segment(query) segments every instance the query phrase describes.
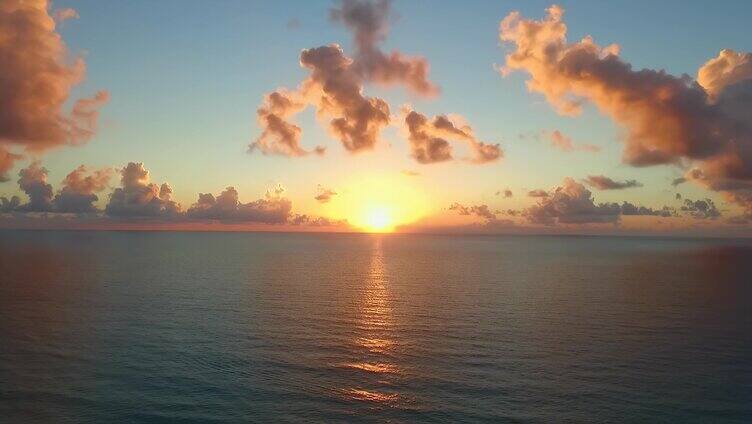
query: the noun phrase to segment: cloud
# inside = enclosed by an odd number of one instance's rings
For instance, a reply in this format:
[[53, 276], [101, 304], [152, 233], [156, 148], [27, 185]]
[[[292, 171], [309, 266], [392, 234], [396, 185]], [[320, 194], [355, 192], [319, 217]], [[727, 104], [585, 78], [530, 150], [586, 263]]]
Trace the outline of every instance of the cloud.
[[422, 164], [428, 164], [442, 162], [453, 159], [452, 154], [452, 149], [449, 143], [446, 139], [433, 135], [432, 129], [432, 125], [425, 116], [415, 111], [409, 111], [405, 116], [404, 121], [409, 134], [408, 139], [410, 145], [411, 155], [416, 161]]
[[78, 13], [75, 9], [69, 8], [59, 9], [55, 10], [53, 16], [56, 23], [62, 23], [67, 20], [74, 19], [79, 19], [80, 17]]
[[676, 216], [676, 213], [675, 209], [667, 206], [665, 206], [661, 209], [654, 209], [642, 206], [637, 206], [629, 202], [625, 201], [621, 204], [621, 214], [625, 216], [648, 216], [671, 217]]
[[452, 149], [449, 140], [463, 141], [468, 143], [473, 153], [472, 162], [480, 164], [492, 162], [503, 157], [503, 151], [498, 144], [489, 144], [478, 140], [474, 135], [471, 127], [463, 123], [464, 119], [458, 115], [449, 116], [445, 115], [439, 115], [430, 120], [424, 115], [407, 107], [403, 108], [405, 127], [407, 131], [411, 150], [411, 156], [420, 163], [427, 164], [453, 160]]
[[216, 197], [209, 193], [200, 193], [196, 202], [187, 210], [186, 214], [188, 218], [215, 220], [227, 222], [237, 222], [278, 224], [285, 223], [288, 219], [292, 205], [289, 199], [282, 197], [283, 190], [272, 190], [267, 192], [264, 198], [247, 203], [240, 202], [237, 190], [233, 187], [228, 187]]
[[[274, 154], [288, 156], [303, 156], [311, 153], [300, 146], [302, 131], [297, 125], [290, 123], [288, 119], [305, 108], [306, 104], [298, 93], [279, 90], [265, 96], [264, 104], [257, 111], [258, 121], [263, 130], [261, 134], [249, 147], [249, 151], [259, 150], [264, 154]], [[313, 150], [318, 154], [324, 154], [324, 147], [318, 147]]]
[[575, 144], [571, 137], [565, 135], [558, 130], [555, 130], [550, 133], [550, 138], [552, 146], [556, 148], [565, 152], [579, 151], [596, 152], [600, 152], [600, 147], [590, 144]]
[[598, 46], [590, 36], [571, 43], [566, 40], [567, 27], [563, 21], [563, 8], [551, 5], [545, 18], [539, 21], [525, 19], [517, 12], [510, 13], [500, 24], [501, 41], [512, 43], [516, 49], [506, 56], [506, 63], [502, 71], [504, 75], [514, 71], [526, 71], [530, 77], [527, 83], [529, 90], [541, 93], [558, 112], [565, 115], [578, 115], [584, 103], [590, 102], [620, 125], [625, 131], [624, 162], [636, 166], [679, 163], [683, 161], [697, 161], [704, 174], [703, 180], [708, 188], [726, 193], [730, 200], [752, 207], [752, 81], [752, 68], [749, 54], [725, 50], [709, 61], [699, 70], [697, 82], [686, 75], [677, 77], [662, 71], [647, 69], [635, 70], [618, 56], [619, 45]]
[[83, 165], [81, 165], [66, 176], [63, 182], [63, 187], [54, 199], [54, 211], [64, 213], [92, 213], [98, 211], [93, 203], [99, 200], [97, 193], [107, 188], [109, 181], [113, 174], [113, 170], [108, 168], [90, 171]]
[[678, 177], [674, 179], [673, 179], [671, 184], [672, 184], [673, 187], [676, 187], [686, 182], [688, 178], [684, 177]]
[[149, 172], [142, 163], [131, 162], [120, 171], [121, 177], [121, 187], [115, 188], [105, 209], [107, 215], [118, 217], [173, 217], [179, 215], [181, 208], [179, 204], [171, 200], [172, 189], [166, 182], [159, 186], [149, 181]]
[[10, 177], [8, 176], [8, 172], [14, 165], [16, 161], [24, 157], [21, 155], [15, 154], [6, 150], [0, 146], [0, 182], [6, 182], [10, 180]]
[[402, 170], [401, 173], [402, 175], [410, 177], [416, 177], [421, 175], [419, 172], [411, 170]]
[[490, 221], [496, 220], [496, 214], [491, 211], [487, 205], [483, 204], [479, 205], [465, 206], [461, 204], [457, 203], [453, 203], [449, 208], [450, 211], [457, 211], [460, 215], [469, 216], [476, 216], [484, 219]]
[[385, 39], [389, 29], [388, 22], [390, 15], [391, 2], [387, 0], [368, 1], [364, 0], [342, 0], [340, 6], [330, 10], [330, 17], [332, 21], [339, 22], [353, 32], [354, 42], [356, 50], [354, 57], [354, 67], [366, 80], [387, 86], [398, 84], [403, 85], [414, 93], [423, 96], [432, 96], [438, 94], [439, 88], [428, 79], [430, 67], [427, 60], [421, 57], [408, 56], [396, 50], [388, 54], [381, 51], [379, 46]]
[[303, 50], [300, 57], [302, 66], [312, 71], [310, 77], [303, 84], [304, 97], [315, 100], [319, 116], [330, 118], [329, 128], [331, 133], [340, 140], [347, 151], [356, 152], [373, 149], [382, 130], [389, 122], [389, 106], [383, 99], [366, 97], [362, 93], [363, 80], [352, 67], [353, 63], [337, 44], [310, 49]]
[[330, 189], [325, 188], [319, 185], [317, 189], [317, 195], [313, 198], [321, 203], [326, 203], [331, 200], [333, 196], [337, 195], [337, 192]]
[[748, 79], [752, 77], [752, 54], [748, 53], [738, 53], [730, 49], [723, 49], [716, 58], [711, 59], [704, 64], [698, 71], [697, 81], [705, 90], [711, 99], [716, 101], [725, 88]]
[[349, 225], [348, 220], [334, 220], [323, 217], [314, 217], [309, 215], [303, 214], [295, 214], [289, 221], [290, 224], [296, 226], [326, 227], [348, 227]]
[[539, 198], [548, 197], [548, 193], [544, 190], [540, 189], [536, 189], [528, 192], [528, 196], [530, 197]]
[[[95, 134], [99, 108], [110, 98], [106, 91], [99, 91], [94, 97], [80, 99], [74, 102], [70, 113], [63, 110], [70, 97], [71, 90], [83, 80], [86, 72], [86, 64], [81, 56], [69, 61], [67, 48], [61, 36], [56, 31], [55, 21], [49, 13], [49, 2], [43, 1], [5, 0], [0, 6], [0, 57], [4, 58], [0, 71], [0, 121], [0, 144], [14, 144], [35, 153], [59, 146], [80, 144], [90, 139]], [[70, 18], [76, 13], [70, 9], [57, 12], [60, 18]]]
[[18, 184], [22, 191], [24, 191], [29, 198], [29, 202], [19, 207], [19, 210], [27, 212], [50, 212], [53, 208], [53, 190], [51, 185], [47, 182], [48, 176], [48, 170], [42, 166], [38, 161], [34, 161], [27, 167], [20, 170]]
[[[396, 51], [386, 55], [378, 47], [387, 35], [390, 5], [388, 1], [371, 2], [367, 1], [346, 0], [329, 12], [332, 20], [342, 23], [354, 33], [356, 52], [353, 58], [347, 56], [339, 45], [333, 44], [303, 50], [300, 55], [300, 66], [309, 71], [309, 75], [295, 91], [280, 89], [266, 96], [263, 105], [257, 110], [257, 117], [263, 133], [248, 147], [251, 152], [258, 150], [264, 154], [291, 156], [302, 156], [312, 153], [299, 146], [303, 130], [290, 120], [309, 105], [315, 107], [318, 119], [328, 123], [328, 130], [351, 154], [373, 149], [379, 140], [381, 132], [390, 123], [390, 110], [386, 101], [377, 97], [369, 97], [363, 94], [364, 85], [370, 81], [388, 86], [399, 84], [418, 94], [429, 96], [437, 93], [438, 89], [427, 79], [428, 63], [422, 58], [406, 56]], [[478, 148], [484, 156], [493, 155], [493, 149], [479, 144]], [[320, 154], [324, 153], [324, 147], [317, 147], [311, 152]]]
[[714, 203], [711, 199], [697, 200], [693, 201], [689, 199], [685, 199], [684, 204], [680, 209], [681, 211], [686, 213], [690, 216], [699, 219], [715, 219], [721, 216], [720, 212], [716, 207]]
[[7, 213], [17, 211], [21, 205], [21, 201], [19, 197], [14, 195], [9, 199], [4, 196], [0, 197], [0, 213]]
[[617, 181], [605, 176], [601, 175], [589, 175], [584, 181], [589, 185], [599, 190], [618, 190], [622, 189], [638, 187], [642, 187], [643, 185], [635, 180]]
[[506, 198], [510, 198], [513, 196], [513, 192], [511, 190], [507, 189], [506, 189], [502, 191], [500, 190], [495, 193], [497, 196], [503, 194], [503, 197]]
[[525, 209], [523, 213], [530, 223], [547, 225], [566, 224], [611, 223], [616, 223], [621, 213], [621, 209], [618, 204], [595, 204], [592, 197], [591, 192], [568, 176], [564, 180], [563, 185], [558, 187], [546, 196], [539, 199], [538, 203]]

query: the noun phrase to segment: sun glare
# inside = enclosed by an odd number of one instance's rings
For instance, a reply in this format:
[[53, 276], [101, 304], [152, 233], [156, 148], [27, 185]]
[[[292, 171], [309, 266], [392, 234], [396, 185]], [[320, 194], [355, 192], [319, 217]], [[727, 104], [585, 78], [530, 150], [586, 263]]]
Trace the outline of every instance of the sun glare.
[[393, 229], [393, 220], [387, 207], [377, 207], [369, 211], [368, 211], [364, 220], [367, 226], [367, 229], [376, 232], [386, 232]]
[[355, 178], [349, 185], [338, 191], [338, 195], [327, 205], [327, 216], [338, 219], [346, 219], [350, 224], [367, 232], [391, 232], [403, 225], [412, 223], [425, 216], [428, 209], [423, 192], [416, 184], [398, 176], [384, 175], [379, 175], [359, 178]]

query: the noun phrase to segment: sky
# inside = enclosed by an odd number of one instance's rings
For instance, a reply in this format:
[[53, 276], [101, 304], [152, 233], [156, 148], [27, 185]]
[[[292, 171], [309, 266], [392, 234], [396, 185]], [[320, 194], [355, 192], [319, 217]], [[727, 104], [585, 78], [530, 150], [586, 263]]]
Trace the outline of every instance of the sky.
[[699, 2], [583, 1], [548, 2], [472, 1], [313, 1], [309, 2], [185, 1], [6, 1], [0, 8], [0, 56], [9, 58], [0, 78], [0, 176], [0, 226], [43, 228], [151, 228], [322, 231], [534, 232], [752, 235], [752, 47], [746, 20], [752, 11], [750, 1], [726, 1], [710, 7]]

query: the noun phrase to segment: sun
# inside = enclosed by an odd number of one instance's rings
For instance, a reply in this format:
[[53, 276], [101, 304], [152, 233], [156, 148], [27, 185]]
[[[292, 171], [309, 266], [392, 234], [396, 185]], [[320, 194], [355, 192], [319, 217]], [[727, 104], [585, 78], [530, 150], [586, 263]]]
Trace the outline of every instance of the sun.
[[401, 227], [413, 223], [426, 215], [428, 208], [426, 197], [417, 183], [396, 175], [375, 174], [377, 175], [354, 176], [326, 206], [326, 215], [331, 218], [347, 220], [350, 225], [365, 232], [378, 233], [386, 233], [396, 231]]
[[373, 232], [388, 232], [394, 229], [394, 221], [388, 207], [375, 207], [367, 211], [366, 210], [366, 215], [363, 220], [367, 229]]

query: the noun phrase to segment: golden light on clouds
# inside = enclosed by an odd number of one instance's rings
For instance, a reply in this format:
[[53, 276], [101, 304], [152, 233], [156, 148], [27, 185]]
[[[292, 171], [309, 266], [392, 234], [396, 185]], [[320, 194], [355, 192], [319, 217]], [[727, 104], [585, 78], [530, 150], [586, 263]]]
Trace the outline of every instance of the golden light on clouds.
[[351, 183], [343, 188], [331, 202], [325, 206], [325, 215], [335, 219], [346, 219], [351, 225], [368, 232], [392, 232], [396, 227], [414, 222], [423, 217], [429, 212], [428, 203], [422, 191], [415, 182], [407, 181], [399, 176], [381, 175], [376, 175], [356, 179]]

